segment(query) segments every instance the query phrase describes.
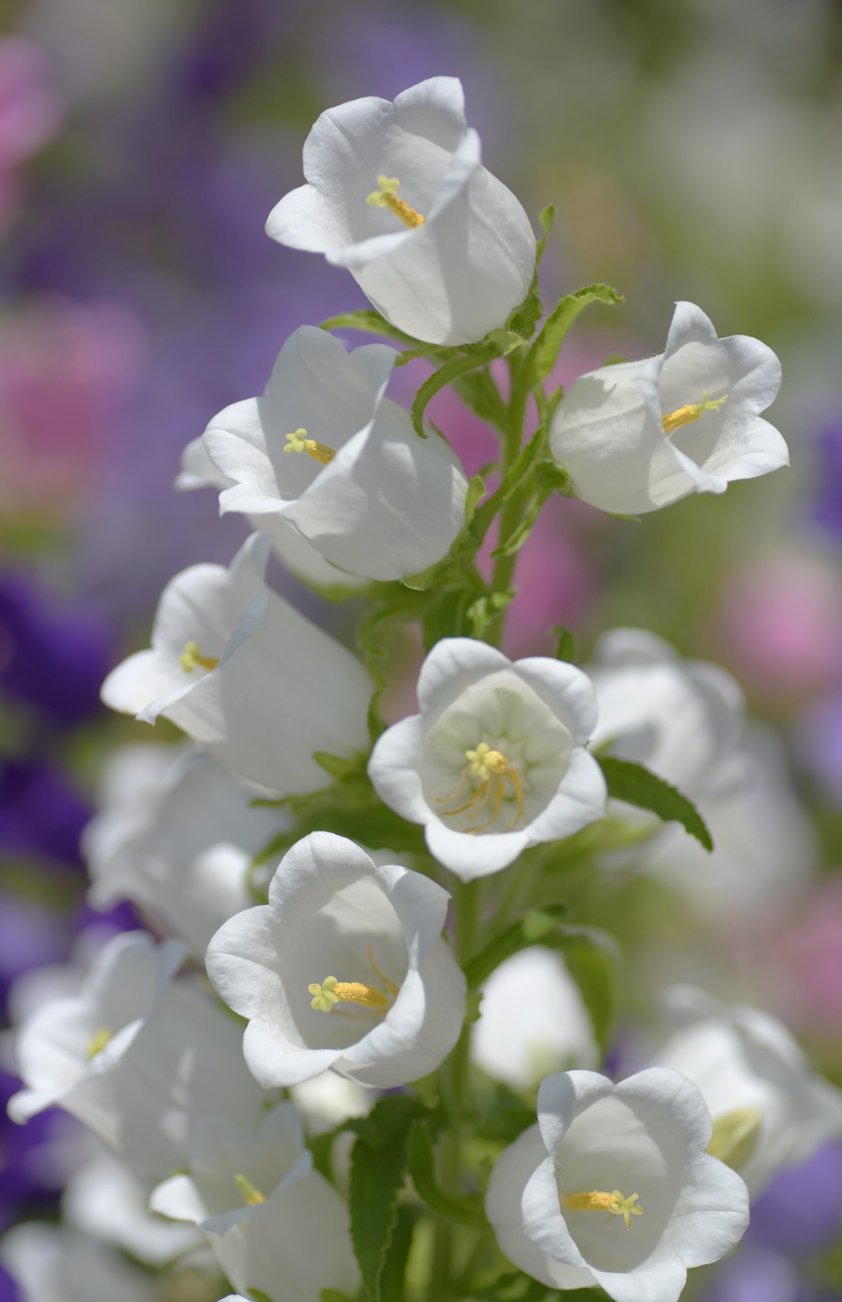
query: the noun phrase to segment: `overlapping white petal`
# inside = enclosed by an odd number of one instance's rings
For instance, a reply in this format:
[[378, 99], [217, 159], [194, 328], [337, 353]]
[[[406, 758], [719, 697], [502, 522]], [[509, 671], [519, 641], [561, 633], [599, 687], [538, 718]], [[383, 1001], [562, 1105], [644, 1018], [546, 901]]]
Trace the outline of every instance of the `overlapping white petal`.
[[155, 617], [151, 649], [131, 656], [108, 675], [101, 692], [104, 702], [113, 708], [153, 724], [159, 715], [169, 718], [237, 774], [286, 794], [316, 790], [325, 783], [325, 773], [311, 756], [315, 750], [349, 757], [368, 746], [367, 706], [372, 684], [358, 659], [264, 585], [263, 575], [269, 544], [268, 536], [257, 534], [246, 542], [228, 569], [208, 564], [193, 566], [176, 576], [164, 591]]
[[[421, 712], [387, 729], [376, 744], [369, 763], [369, 776], [382, 799], [406, 819], [424, 825], [428, 848], [439, 861], [466, 880], [496, 872], [514, 861], [527, 846], [571, 835], [604, 814], [606, 790], [600, 767], [585, 748], [596, 723], [596, 695], [587, 677], [573, 666], [543, 657], [510, 662], [502, 653], [473, 639], [451, 638], [438, 642], [424, 662], [417, 686]], [[478, 747], [503, 760], [492, 759], [501, 772], [486, 771], [481, 760], [471, 760]]]
[[[547, 1077], [538, 1091], [538, 1122], [503, 1153], [492, 1173], [485, 1206], [500, 1247], [513, 1263], [552, 1289], [600, 1287], [616, 1302], [676, 1302], [684, 1286], [688, 1268], [718, 1260], [736, 1244], [748, 1225], [748, 1197], [744, 1183], [731, 1169], [705, 1153], [711, 1132], [710, 1118], [698, 1089], [673, 1070], [649, 1069], [616, 1084], [593, 1072], [577, 1071]], [[626, 1227], [618, 1204], [608, 1210], [616, 1192], [631, 1206]]]
[[708, 317], [692, 303], [678, 302], [663, 355], [616, 365], [582, 375], [571, 387], [554, 416], [550, 438], [552, 453], [570, 475], [579, 498], [608, 512], [636, 515], [665, 506], [695, 491], [721, 493], [731, 481], [759, 476], [789, 464], [787, 446], [779, 432], [759, 415], [775, 400], [780, 384], [780, 363], [765, 344], [745, 335], [719, 339]]
[[3, 1236], [0, 1246], [0, 1260], [20, 1287], [27, 1302], [116, 1302], [160, 1302], [159, 1285], [148, 1273], [131, 1264], [111, 1247], [67, 1227], [39, 1221], [31, 1221], [19, 1225]]
[[[369, 96], [326, 110], [313, 126], [304, 147], [305, 185], [287, 194], [274, 208], [267, 222], [267, 233], [282, 244], [324, 254], [331, 263], [348, 268], [376, 308], [396, 326], [419, 339], [449, 345], [473, 342], [502, 325], [527, 293], [535, 264], [535, 236], [518, 199], [482, 165], [479, 136], [465, 124], [463, 88], [457, 78], [435, 77], [403, 91], [393, 102]], [[389, 206], [373, 206], [367, 198], [382, 185], [381, 177], [398, 180], [397, 196], [425, 221], [409, 227]]]
[[842, 1093], [824, 1079], [815, 1075], [789, 1031], [771, 1015], [744, 1005], [726, 1003], [697, 988], [683, 986], [667, 991], [667, 1009], [677, 1030], [655, 1057], [658, 1064], [681, 1072], [697, 1085], [714, 1119], [740, 1111], [757, 1113], [758, 1128], [746, 1160], [738, 1166], [752, 1194], [759, 1193], [779, 1167], [805, 1161], [826, 1141], [842, 1137]]
[[[283, 859], [270, 883], [268, 904], [244, 911], [225, 924], [208, 946], [206, 964], [210, 979], [226, 1003], [249, 1022], [244, 1039], [245, 1060], [263, 1087], [298, 1084], [330, 1068], [363, 1084], [383, 1088], [404, 1084], [436, 1069], [458, 1039], [465, 1011], [465, 980], [441, 937], [449, 896], [432, 881], [401, 866], [381, 865], [347, 839], [319, 831], [296, 843]], [[328, 1012], [314, 1008], [311, 985], [327, 984], [328, 976], [371, 993], [360, 1003], [344, 999]]]
[[[280, 352], [264, 395], [229, 406], [212, 419], [204, 435], [204, 445], [214, 465], [230, 484], [220, 493], [220, 510], [244, 513], [258, 528], [268, 531], [281, 555], [289, 548], [289, 524], [331, 565], [369, 579], [392, 580], [419, 573], [445, 556], [465, 520], [466, 479], [448, 444], [440, 437], [419, 438], [405, 409], [383, 396], [397, 352], [383, 345], [366, 345], [348, 353], [339, 339], [317, 328], [303, 325], [292, 334]], [[300, 430], [328, 451], [311, 456], [303, 446], [293, 452], [285, 437]]]

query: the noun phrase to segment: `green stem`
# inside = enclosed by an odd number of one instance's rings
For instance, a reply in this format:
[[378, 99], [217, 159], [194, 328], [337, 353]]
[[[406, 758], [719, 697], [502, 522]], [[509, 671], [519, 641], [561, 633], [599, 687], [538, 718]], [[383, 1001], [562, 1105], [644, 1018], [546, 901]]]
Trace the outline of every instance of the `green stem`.
[[[507, 429], [504, 438], [501, 474], [503, 481], [520, 454], [525, 418], [530, 392], [528, 385], [528, 362], [516, 363], [513, 359], [510, 363], [511, 384]], [[503, 547], [520, 523], [524, 506], [522, 494], [516, 490], [504, 503], [500, 515], [498, 547]], [[498, 556], [492, 575], [491, 587], [493, 592], [506, 592], [511, 585], [517, 564], [517, 553]], [[505, 627], [506, 613], [504, 609], [490, 624], [483, 639], [492, 645], [501, 646]]]

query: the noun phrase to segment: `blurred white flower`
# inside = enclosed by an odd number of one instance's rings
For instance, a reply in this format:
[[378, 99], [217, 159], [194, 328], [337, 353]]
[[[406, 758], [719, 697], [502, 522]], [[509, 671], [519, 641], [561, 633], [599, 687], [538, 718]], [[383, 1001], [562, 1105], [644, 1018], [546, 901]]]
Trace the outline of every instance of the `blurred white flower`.
[[585, 748], [596, 722], [596, 695], [587, 677], [571, 665], [545, 657], [510, 661], [499, 651], [473, 639], [449, 638], [438, 641], [422, 666], [417, 689], [421, 712], [389, 728], [375, 744], [368, 770], [373, 785], [385, 803], [411, 822], [423, 824], [430, 853], [465, 881], [506, 868], [530, 845], [568, 836], [605, 814], [606, 787], [599, 765]]
[[827, 1140], [842, 1138], [842, 1092], [814, 1073], [788, 1030], [772, 1016], [744, 1005], [726, 1003], [694, 987], [682, 986], [669, 989], [664, 1001], [676, 1031], [656, 1055], [656, 1064], [679, 1072], [697, 1085], [714, 1120], [714, 1135], [725, 1135], [728, 1117], [748, 1123], [746, 1149], [738, 1168], [753, 1196], [760, 1192], [780, 1167], [805, 1161]]
[[663, 507], [695, 491], [722, 493], [730, 482], [764, 474], [789, 464], [788, 450], [780, 433], [759, 415], [774, 401], [780, 386], [780, 363], [765, 344], [746, 335], [718, 339], [710, 320], [692, 303], [678, 302], [663, 355], [607, 367], [582, 375], [570, 388], [553, 419], [550, 441], [552, 453], [571, 476], [576, 494], [591, 505], [610, 512], [635, 515]]
[[148, 1273], [130, 1263], [115, 1249], [66, 1226], [33, 1221], [17, 1225], [0, 1239], [0, 1259], [28, 1302], [114, 1302], [160, 1302], [160, 1284]]
[[422, 440], [415, 432], [408, 411], [383, 396], [397, 352], [383, 345], [366, 345], [348, 353], [340, 340], [320, 328], [301, 326], [284, 344], [264, 395], [231, 405], [210, 420], [203, 442], [213, 463], [232, 484], [220, 493], [220, 510], [241, 512], [274, 537], [277, 522], [282, 550], [290, 522], [329, 563], [370, 579], [393, 580], [417, 574], [442, 558], [465, 523], [466, 479], [450, 446], [436, 434]]
[[386, 1088], [416, 1080], [436, 1069], [458, 1039], [465, 1011], [465, 980], [441, 937], [449, 895], [428, 878], [400, 866], [379, 865], [350, 840], [319, 831], [296, 843], [282, 860], [269, 886], [269, 904], [244, 911], [224, 924], [208, 946], [206, 965], [211, 981], [225, 1002], [248, 1021], [243, 1046], [246, 1062], [263, 1087], [298, 1084], [331, 1068], [365, 1085]]
[[199, 1225], [231, 1285], [247, 1293], [254, 1289], [289, 1302], [320, 1302], [322, 1290], [332, 1288], [353, 1296], [359, 1288], [359, 1272], [351, 1247], [347, 1206], [323, 1176], [313, 1170], [312, 1155], [304, 1148], [301, 1122], [292, 1104], [280, 1103], [252, 1127], [221, 1118], [198, 1126], [190, 1146], [189, 1174], [179, 1174], [162, 1183], [152, 1194], [149, 1206], [161, 1215]]
[[516, 197], [482, 165], [479, 136], [465, 124], [463, 87], [456, 77], [434, 77], [402, 92], [393, 102], [369, 96], [324, 111], [311, 130], [304, 147], [305, 185], [287, 194], [274, 208], [267, 222], [267, 234], [284, 245], [325, 254], [328, 262], [348, 268], [376, 308], [395, 325], [418, 339], [449, 345], [476, 341], [502, 325], [527, 294], [535, 264], [535, 238], [526, 214]]
[[326, 784], [325, 772], [311, 757], [315, 750], [348, 757], [368, 746], [367, 706], [372, 684], [362, 665], [353, 655], [264, 585], [263, 574], [269, 546], [268, 536], [257, 534], [248, 539], [228, 569], [212, 564], [194, 565], [175, 577], [164, 590], [155, 617], [151, 649], [132, 655], [108, 675], [102, 688], [102, 700], [112, 708], [153, 724], [162, 713], [239, 775], [285, 794], [313, 791]]
[[686, 1282], [687, 1268], [719, 1260], [737, 1243], [748, 1225], [748, 1193], [738, 1174], [705, 1152], [711, 1133], [711, 1120], [698, 1089], [674, 1071], [650, 1068], [616, 1085], [604, 1076], [583, 1070], [547, 1077], [538, 1092], [538, 1124], [528, 1129], [502, 1154], [491, 1175], [485, 1207], [502, 1251], [525, 1272], [555, 1290], [600, 1286], [616, 1302], [676, 1302]]

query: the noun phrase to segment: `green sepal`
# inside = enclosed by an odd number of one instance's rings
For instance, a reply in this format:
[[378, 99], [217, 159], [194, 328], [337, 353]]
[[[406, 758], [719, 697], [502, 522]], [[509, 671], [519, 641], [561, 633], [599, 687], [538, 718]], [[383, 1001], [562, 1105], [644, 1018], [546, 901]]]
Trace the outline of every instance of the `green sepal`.
[[590, 304], [599, 303], [609, 306], [624, 303], [624, 298], [615, 289], [603, 284], [596, 284], [579, 290], [561, 300], [546, 320], [530, 351], [529, 358], [531, 384], [541, 383], [552, 371], [565, 338], [579, 314]]
[[762, 1126], [762, 1114], [758, 1108], [740, 1108], [714, 1117], [711, 1139], [707, 1148], [708, 1153], [738, 1172], [744, 1167], [756, 1150], [760, 1137]]
[[709, 830], [695, 805], [677, 789], [642, 765], [610, 756], [597, 756], [608, 786], [608, 794], [614, 798], [656, 814], [664, 822], [678, 822], [710, 853], [713, 849], [713, 841]]
[[471, 636], [475, 639], [481, 639], [487, 628], [510, 603], [516, 595], [516, 589], [509, 589], [502, 592], [496, 592], [485, 595], [476, 600], [468, 607], [466, 612], [471, 631]]
[[313, 760], [330, 776], [340, 781], [347, 781], [361, 774], [365, 769], [367, 755], [359, 753], [350, 760], [327, 752], [317, 751], [312, 753]]
[[507, 322], [508, 329], [515, 333], [525, 341], [531, 339], [542, 312], [542, 302], [538, 287], [538, 270], [544, 254], [548, 238], [554, 226], [556, 211], [555, 205], [550, 204], [538, 215], [543, 236], [536, 243], [535, 269], [527, 296], [519, 306], [513, 310]]
[[410, 1127], [408, 1150], [408, 1169], [417, 1193], [429, 1209], [451, 1221], [476, 1229], [486, 1228], [487, 1224], [480, 1195], [455, 1194], [442, 1190], [437, 1183], [433, 1148], [428, 1121], [417, 1118]]
[[619, 354], [611, 354], [602, 364], [602, 368], [604, 368], [627, 363], [629, 359]]
[[324, 321], [319, 325], [322, 330], [329, 331], [340, 329], [349, 329], [381, 335], [401, 342], [413, 348], [424, 347], [423, 343], [394, 326], [375, 309], [360, 309], [351, 312], [339, 314]]
[[560, 624], [551, 630], [550, 636], [557, 638], [556, 659], [575, 665], [578, 658], [578, 640], [576, 634], [570, 629]]
[[398, 1200], [408, 1168], [409, 1135], [413, 1123], [428, 1111], [418, 1098], [391, 1095], [381, 1099], [367, 1116], [349, 1123], [346, 1128], [358, 1135], [352, 1151], [349, 1196], [352, 1241], [366, 1291], [372, 1302], [381, 1302], [381, 1283], [387, 1255], [398, 1224]]
[[248, 1290], [248, 1295], [256, 1302], [275, 1302], [275, 1300], [262, 1290], [255, 1287], [250, 1287]]
[[424, 428], [424, 414], [427, 406], [435, 395], [460, 377], [485, 365], [501, 353], [492, 345], [467, 354], [460, 352], [453, 356], [427, 378], [418, 390], [412, 404], [411, 413], [414, 429], [420, 437], [427, 439], [428, 435]]

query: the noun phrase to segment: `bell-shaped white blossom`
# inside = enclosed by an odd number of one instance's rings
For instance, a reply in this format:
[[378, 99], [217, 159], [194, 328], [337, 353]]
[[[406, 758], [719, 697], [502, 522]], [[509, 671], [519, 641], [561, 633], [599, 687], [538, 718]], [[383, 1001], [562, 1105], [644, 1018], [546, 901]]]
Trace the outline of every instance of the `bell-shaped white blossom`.
[[278, 810], [251, 807], [251, 801], [263, 791], [236, 778], [212, 756], [199, 748], [138, 744], [114, 751], [107, 761], [97, 813], [84, 830], [83, 845], [93, 883], [88, 896], [96, 908], [107, 907], [125, 898], [135, 903], [159, 930], [182, 938], [195, 956], [202, 959], [210, 937], [226, 919], [251, 904], [246, 877], [254, 856], [285, 824]]
[[242, 1046], [247, 1064], [263, 1087], [295, 1085], [330, 1068], [367, 1086], [386, 1088], [414, 1081], [436, 1069], [457, 1041], [465, 1011], [465, 980], [441, 937], [449, 895], [428, 878], [400, 866], [378, 864], [351, 840], [317, 831], [291, 847], [270, 882], [268, 904], [244, 911], [225, 923], [209, 944], [205, 963], [211, 981], [225, 1002], [248, 1021]]
[[148, 1273], [133, 1265], [111, 1247], [66, 1226], [33, 1221], [17, 1225], [0, 1239], [0, 1260], [21, 1290], [26, 1302], [117, 1302], [161, 1302], [159, 1283]]
[[505, 323], [510, 313], [526, 296], [534, 270], [536, 243], [527, 215], [517, 198], [482, 165], [479, 136], [465, 124], [463, 88], [457, 78], [437, 76], [400, 93], [393, 102], [374, 97], [362, 98], [324, 111], [313, 127], [304, 146], [304, 173], [308, 183], [284, 196], [269, 216], [266, 233], [284, 245], [324, 254], [331, 264], [347, 267], [375, 307], [393, 324], [418, 339], [448, 345], [474, 342]]
[[433, 856], [464, 880], [492, 874], [513, 862], [528, 846], [569, 836], [604, 815], [606, 788], [601, 769], [585, 747], [596, 725], [597, 697], [587, 676], [569, 664], [543, 657], [510, 662], [500, 651], [472, 639], [451, 638], [438, 641], [422, 666], [417, 689], [420, 712], [387, 729], [375, 745], [368, 767], [370, 779], [383, 801], [411, 822], [423, 824], [428, 847]]
[[[272, 517], [271, 537], [273, 550], [289, 573], [310, 586], [332, 594], [367, 585], [368, 580], [328, 562], [282, 513]], [[220, 471], [211, 460], [201, 436], [189, 442], [182, 454], [181, 468], [174, 485], [177, 490], [184, 491], [212, 487], [219, 493], [235, 486], [235, 481]], [[246, 514], [252, 530], [261, 530], [265, 524], [265, 518]]]
[[483, 986], [479, 1018], [474, 1028], [471, 1043], [472, 1058], [489, 1074], [516, 1089], [531, 1090], [549, 1073], [564, 1069], [596, 1066], [599, 1056], [591, 1022], [578, 987], [568, 972], [561, 955], [539, 945], [522, 950], [505, 961], [496, 969]]
[[713, 663], [682, 659], [669, 643], [644, 630], [621, 628], [605, 634], [596, 645], [594, 661], [586, 670], [597, 692], [599, 718], [591, 741], [594, 747], [604, 747], [614, 756], [645, 765], [696, 801], [729, 793], [746, 781], [748, 764], [740, 749], [745, 711], [742, 690], [728, 672]]
[[655, 1057], [657, 1064], [680, 1072], [697, 1085], [714, 1119], [714, 1146], [741, 1142], [741, 1153], [735, 1163], [753, 1195], [759, 1193], [780, 1167], [805, 1161], [825, 1142], [842, 1137], [842, 1092], [814, 1073], [787, 1028], [772, 1016], [748, 1006], [727, 1003], [693, 987], [672, 987], [665, 1000], [676, 1031]]
[[366, 345], [348, 353], [339, 339], [321, 329], [302, 325], [283, 345], [264, 395], [230, 405], [211, 420], [203, 439], [212, 462], [233, 484], [220, 493], [220, 510], [244, 513], [258, 527], [276, 536], [282, 552], [290, 523], [330, 564], [372, 580], [394, 580], [417, 574], [444, 557], [464, 524], [467, 482], [448, 443], [434, 433], [424, 440], [417, 435], [407, 411], [383, 395], [397, 352], [383, 345]]
[[195, 1227], [175, 1224], [148, 1209], [150, 1187], [135, 1175], [125, 1163], [104, 1149], [98, 1149], [68, 1180], [62, 1200], [63, 1217], [70, 1226], [127, 1252], [137, 1259], [153, 1267], [161, 1267], [205, 1241]]
[[687, 1268], [717, 1261], [737, 1243], [748, 1225], [748, 1197], [744, 1183], [734, 1171], [705, 1152], [711, 1136], [711, 1120], [700, 1093], [693, 1084], [674, 1071], [650, 1068], [616, 1085], [599, 1073], [577, 1071], [549, 1076], [538, 1091], [538, 1124], [526, 1130], [500, 1157], [491, 1175], [485, 1207], [502, 1252], [519, 1268], [553, 1289], [600, 1287], [616, 1302], [676, 1302], [685, 1284]]
[[171, 940], [157, 947], [145, 933], [127, 933], [116, 936], [100, 951], [78, 996], [57, 999], [41, 1006], [19, 1030], [15, 1059], [26, 1087], [9, 1102], [9, 1116], [21, 1123], [53, 1104], [60, 1106], [83, 1122], [109, 1147], [124, 1158], [140, 1176], [160, 1178], [184, 1160], [190, 1133], [203, 1117], [217, 1115], [250, 1118], [260, 1113], [263, 1097], [241, 1059], [239, 1027], [221, 1010], [214, 1000], [187, 979], [173, 979], [185, 956], [184, 947]]
[[780, 364], [774, 353], [760, 341], [744, 335], [719, 339], [707, 316], [692, 303], [678, 302], [663, 355], [607, 367], [582, 375], [570, 388], [553, 419], [550, 440], [551, 452], [571, 477], [576, 494], [591, 505], [613, 513], [636, 515], [663, 507], [695, 491], [721, 493], [732, 480], [753, 478], [789, 464], [788, 449], [780, 433], [759, 415], [774, 401], [780, 386]]
[[302, 1124], [292, 1104], [282, 1102], [251, 1127], [222, 1118], [204, 1123], [197, 1129], [190, 1147], [189, 1174], [178, 1174], [157, 1187], [149, 1202], [155, 1212], [200, 1226], [228, 1280], [244, 1294], [254, 1290], [286, 1302], [320, 1302], [322, 1289], [333, 1289], [355, 1296], [361, 1282], [350, 1239], [348, 1208], [323, 1175], [314, 1172], [311, 1153], [304, 1148]]
[[264, 585], [263, 573], [270, 541], [266, 534], [249, 538], [228, 568], [210, 564], [195, 565], [180, 573], [165, 588], [156, 613], [150, 649], [132, 655], [106, 677], [101, 698], [112, 708], [151, 723], [163, 714], [235, 772], [266, 787], [289, 794], [315, 790], [325, 784], [325, 773], [311, 756], [318, 751], [349, 757], [368, 746], [367, 708], [372, 682], [358, 659]]

